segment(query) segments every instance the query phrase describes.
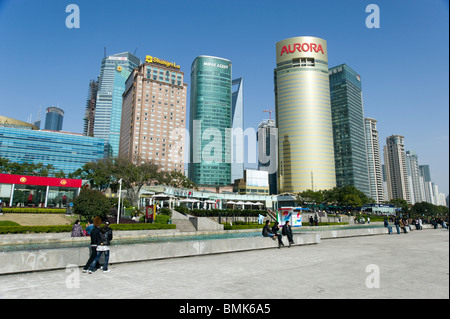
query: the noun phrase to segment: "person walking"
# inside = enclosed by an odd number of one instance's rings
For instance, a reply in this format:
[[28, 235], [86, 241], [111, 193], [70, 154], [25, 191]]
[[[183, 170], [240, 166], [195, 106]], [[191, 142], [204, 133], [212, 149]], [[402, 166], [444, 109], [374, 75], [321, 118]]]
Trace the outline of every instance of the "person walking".
[[294, 244], [293, 237], [292, 229], [289, 223], [289, 221], [286, 221], [286, 222], [282, 229], [282, 234], [288, 238], [289, 244], [289, 249], [291, 245]]
[[[90, 232], [91, 243], [90, 246], [90, 255], [88, 260], [83, 268], [83, 272], [86, 273], [95, 259], [97, 255], [97, 243], [101, 241], [101, 231], [100, 226], [101, 222], [101, 218], [97, 216], [93, 220], [92, 226], [93, 224], [93, 226]], [[100, 266], [97, 262], [96, 269], [100, 268]]]
[[278, 225], [280, 224], [277, 222], [275, 222], [274, 226], [272, 228], [272, 233], [276, 236], [278, 237], [278, 248], [282, 248], [280, 247], [285, 245], [283, 243], [282, 240], [282, 234], [280, 234]]
[[103, 272], [110, 272], [109, 268], [108, 270], [108, 265], [110, 253], [110, 242], [113, 238], [113, 236], [112, 229], [108, 226], [111, 224], [107, 221], [104, 226], [101, 230], [100, 232], [101, 236], [99, 241], [97, 237], [97, 254], [94, 260], [91, 264], [88, 271], [91, 275], [94, 270], [95, 269], [100, 258], [102, 253], [104, 253], [105, 257], [105, 262], [103, 266]]
[[79, 220], [76, 220], [72, 228], [71, 237], [82, 237], [86, 236], [81, 225]]

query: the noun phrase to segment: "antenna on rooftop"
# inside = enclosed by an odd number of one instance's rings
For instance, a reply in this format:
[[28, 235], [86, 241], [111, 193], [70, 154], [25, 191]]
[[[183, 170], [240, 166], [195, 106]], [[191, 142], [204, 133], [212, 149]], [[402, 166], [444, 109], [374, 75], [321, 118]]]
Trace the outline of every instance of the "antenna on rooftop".
[[138, 48], [136, 47], [135, 51], [134, 51], [133, 55], [136, 55], [136, 52]]

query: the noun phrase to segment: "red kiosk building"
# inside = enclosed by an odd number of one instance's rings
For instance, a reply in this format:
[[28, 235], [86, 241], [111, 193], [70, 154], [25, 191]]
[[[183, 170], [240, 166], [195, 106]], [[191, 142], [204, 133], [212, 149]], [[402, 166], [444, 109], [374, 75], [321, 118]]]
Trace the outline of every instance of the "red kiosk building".
[[79, 194], [82, 184], [82, 179], [59, 178], [21, 175], [5, 174], [0, 174], [0, 198], [4, 206], [41, 207], [51, 207], [60, 208], [67, 207]]

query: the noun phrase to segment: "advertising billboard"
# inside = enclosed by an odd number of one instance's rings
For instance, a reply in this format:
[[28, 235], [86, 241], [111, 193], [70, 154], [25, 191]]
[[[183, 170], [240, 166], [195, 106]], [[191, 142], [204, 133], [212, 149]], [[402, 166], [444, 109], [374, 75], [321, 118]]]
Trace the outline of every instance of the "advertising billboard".
[[302, 210], [306, 210], [306, 209], [299, 207], [282, 207], [284, 208], [280, 208], [277, 215], [277, 219], [280, 226], [282, 226], [287, 222], [285, 221], [289, 221], [292, 227], [301, 227], [302, 225]]

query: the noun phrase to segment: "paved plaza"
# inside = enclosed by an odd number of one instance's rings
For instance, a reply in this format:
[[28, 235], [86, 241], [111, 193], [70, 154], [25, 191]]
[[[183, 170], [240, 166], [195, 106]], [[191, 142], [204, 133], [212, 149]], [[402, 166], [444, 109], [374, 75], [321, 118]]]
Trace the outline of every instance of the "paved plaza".
[[142, 262], [115, 264], [112, 259], [109, 273], [97, 272], [90, 274], [82, 273], [81, 268], [6, 275], [0, 275], [0, 298], [14, 299], [43, 298], [93, 298], [121, 298], [140, 299], [144, 298], [169, 299], [266, 299], [375, 298], [401, 299], [408, 298], [449, 298], [449, 231], [441, 229], [416, 231], [406, 234], [381, 235], [321, 240], [320, 244], [269, 249], [194, 257], [177, 258]]

